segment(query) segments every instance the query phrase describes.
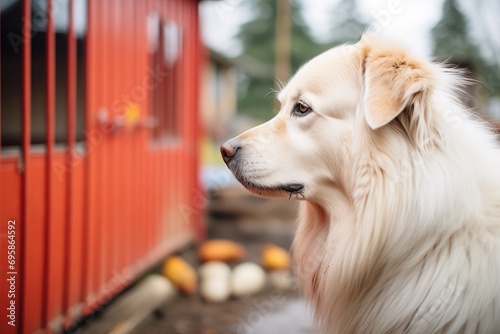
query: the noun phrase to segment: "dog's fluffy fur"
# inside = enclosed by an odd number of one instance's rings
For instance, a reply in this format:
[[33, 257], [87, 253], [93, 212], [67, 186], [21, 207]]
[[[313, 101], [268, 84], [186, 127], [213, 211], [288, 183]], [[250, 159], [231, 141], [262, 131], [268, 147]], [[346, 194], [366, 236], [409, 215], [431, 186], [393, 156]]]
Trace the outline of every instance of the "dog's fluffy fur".
[[302, 200], [299, 224], [293, 246], [296, 272], [306, 295], [314, 307], [318, 328], [325, 333], [500, 333], [500, 152], [493, 132], [458, 102], [457, 94], [464, 79], [454, 70], [412, 57], [401, 47], [364, 38], [360, 42], [331, 49], [306, 63], [280, 92], [281, 111], [272, 120], [243, 134], [223, 145], [227, 164], [242, 184], [255, 193], [264, 196], [288, 196]]

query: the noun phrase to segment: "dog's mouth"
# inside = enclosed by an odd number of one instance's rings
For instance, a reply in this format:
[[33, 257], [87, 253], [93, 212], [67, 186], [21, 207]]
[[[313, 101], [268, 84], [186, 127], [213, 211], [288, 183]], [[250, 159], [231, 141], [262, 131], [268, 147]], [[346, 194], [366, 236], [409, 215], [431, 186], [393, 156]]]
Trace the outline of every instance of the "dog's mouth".
[[261, 184], [253, 179], [246, 178], [240, 173], [234, 173], [235, 176], [240, 183], [247, 189], [253, 193], [259, 196], [266, 197], [283, 197], [288, 196], [289, 200], [294, 196], [298, 199], [303, 199], [304, 197], [303, 190], [304, 192], [304, 185], [299, 183], [295, 183], [279, 184], [271, 186]]
[[281, 197], [288, 196], [289, 200], [294, 196], [298, 199], [304, 199], [303, 189], [304, 191], [304, 185], [296, 183], [272, 186], [265, 186], [246, 180], [237, 179], [246, 189], [259, 196], [266, 197]]
[[283, 185], [282, 184], [281, 189], [291, 194], [296, 193], [298, 193], [302, 191], [305, 185], [297, 183], [292, 183], [294, 184], [289, 184]]
[[298, 183], [282, 183], [280, 182], [275, 184], [269, 185], [262, 184], [258, 177], [245, 173], [240, 164], [236, 163], [234, 160], [226, 164], [236, 178], [246, 189], [259, 196], [264, 197], [287, 197], [291, 199], [293, 195], [295, 199], [304, 199], [304, 184]]

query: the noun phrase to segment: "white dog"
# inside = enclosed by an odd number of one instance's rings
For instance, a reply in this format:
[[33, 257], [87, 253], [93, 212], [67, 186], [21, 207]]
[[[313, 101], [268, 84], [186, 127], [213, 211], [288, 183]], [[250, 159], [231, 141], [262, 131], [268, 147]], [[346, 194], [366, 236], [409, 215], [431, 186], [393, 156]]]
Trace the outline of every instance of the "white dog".
[[298, 277], [314, 308], [318, 326], [323, 333], [359, 334], [416, 333], [500, 333], [500, 152], [495, 135], [485, 124], [471, 115], [458, 101], [457, 92], [463, 79], [456, 71], [412, 57], [400, 47], [364, 38], [359, 43], [334, 48], [316, 57], [304, 65], [278, 94], [282, 109], [272, 120], [248, 131], [222, 145], [221, 150], [223, 158], [238, 180], [251, 191], [262, 196], [285, 196], [302, 200], [299, 225], [293, 245], [294, 260]]

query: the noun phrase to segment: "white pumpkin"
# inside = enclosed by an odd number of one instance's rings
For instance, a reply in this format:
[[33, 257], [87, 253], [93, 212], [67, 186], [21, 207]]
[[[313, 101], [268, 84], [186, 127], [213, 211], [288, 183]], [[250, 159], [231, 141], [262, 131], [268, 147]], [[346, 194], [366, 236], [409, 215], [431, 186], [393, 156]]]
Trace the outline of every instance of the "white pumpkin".
[[266, 281], [266, 275], [263, 269], [258, 265], [254, 263], [246, 262], [236, 266], [233, 270], [231, 277], [231, 290], [233, 295], [237, 297], [241, 297], [254, 295], [260, 292], [265, 287]]
[[202, 265], [199, 270], [200, 280], [201, 278], [200, 293], [206, 301], [215, 303], [222, 302], [228, 299], [231, 293], [230, 284], [231, 269], [228, 265], [220, 261], [211, 261]]

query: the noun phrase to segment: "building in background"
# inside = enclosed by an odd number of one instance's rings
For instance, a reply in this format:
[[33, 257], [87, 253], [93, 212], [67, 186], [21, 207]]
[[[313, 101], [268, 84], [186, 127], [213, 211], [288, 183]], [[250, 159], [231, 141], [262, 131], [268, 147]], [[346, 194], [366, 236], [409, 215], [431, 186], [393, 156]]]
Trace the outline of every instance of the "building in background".
[[6, 262], [8, 251], [12, 251], [9, 271], [2, 263], [0, 277], [2, 283], [13, 277], [10, 284], [0, 284], [0, 309], [6, 310], [13, 305], [11, 313], [15, 326], [9, 325], [4, 314], [0, 326], [1, 334], [47, 332], [59, 332], [96, 311], [133, 282], [142, 273], [170, 253], [193, 241], [204, 237], [204, 208], [198, 200], [202, 193], [198, 183], [198, 145], [200, 137], [199, 106], [199, 90], [204, 51], [200, 42], [197, 0], [100, 1], [96, 0], [3, 0], [1, 4], [1, 83], [0, 228], [0, 252]]

